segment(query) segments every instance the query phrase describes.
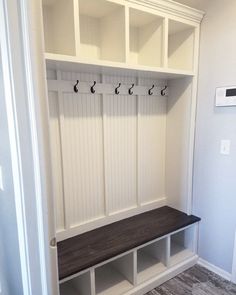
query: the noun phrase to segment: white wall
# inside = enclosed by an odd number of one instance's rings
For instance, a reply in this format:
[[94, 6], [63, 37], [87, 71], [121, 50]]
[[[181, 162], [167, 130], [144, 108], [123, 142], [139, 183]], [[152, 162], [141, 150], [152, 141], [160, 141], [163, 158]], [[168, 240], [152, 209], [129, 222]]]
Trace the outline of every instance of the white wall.
[[[214, 108], [214, 102], [215, 88], [224, 85], [236, 85], [236, 23], [235, 19], [236, 5], [236, 0], [210, 0], [206, 1], [196, 0], [180, 0], [180, 2], [206, 11], [206, 15], [202, 24], [201, 35], [200, 58], [200, 66], [198, 96], [197, 131], [196, 136], [195, 166], [194, 173], [194, 213], [198, 215], [202, 218], [200, 229], [200, 240], [199, 251], [202, 258], [215, 265], [231, 273], [234, 241], [234, 236], [236, 228], [236, 107], [222, 108]], [[224, 156], [220, 154], [220, 143], [221, 139], [230, 139], [232, 143], [230, 156]]]

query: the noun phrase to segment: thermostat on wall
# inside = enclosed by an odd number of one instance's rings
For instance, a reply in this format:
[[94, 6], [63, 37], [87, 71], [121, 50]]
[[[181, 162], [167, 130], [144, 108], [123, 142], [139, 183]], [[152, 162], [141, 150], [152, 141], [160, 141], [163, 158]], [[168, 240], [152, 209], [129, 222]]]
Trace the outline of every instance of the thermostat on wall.
[[231, 86], [233, 87], [224, 87], [216, 88], [216, 106], [220, 107], [227, 106], [236, 106], [236, 86]]

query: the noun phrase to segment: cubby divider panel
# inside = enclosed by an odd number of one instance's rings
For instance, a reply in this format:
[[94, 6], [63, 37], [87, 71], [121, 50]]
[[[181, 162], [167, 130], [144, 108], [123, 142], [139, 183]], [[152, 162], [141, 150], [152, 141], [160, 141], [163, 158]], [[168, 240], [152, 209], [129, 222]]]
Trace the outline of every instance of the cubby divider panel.
[[73, 56], [76, 55], [75, 40], [75, 35], [74, 12], [74, 0], [43, 0], [43, 17], [44, 29], [45, 49], [47, 53], [51, 53], [65, 55], [69, 55]]
[[137, 283], [141, 283], [163, 272], [167, 269], [167, 238], [165, 238], [158, 241], [152, 243], [141, 248], [137, 250]]
[[132, 64], [138, 64], [148, 66], [157, 67], [161, 67], [163, 63], [163, 21], [164, 19], [154, 14], [147, 13], [136, 9], [130, 8], [130, 12], [129, 17], [130, 21], [129, 46], [130, 47], [129, 62]]
[[187, 228], [176, 233], [171, 235], [170, 238], [170, 266], [172, 266], [181, 262], [188, 258], [192, 257], [195, 253], [194, 252], [195, 229], [195, 226], [190, 226], [192, 227]]
[[194, 27], [189, 25], [172, 20], [169, 20], [168, 44], [168, 62], [169, 68], [181, 70], [187, 70], [192, 71], [194, 62]]
[[87, 272], [76, 277], [64, 283], [61, 283], [60, 286], [60, 295], [92, 295], [91, 288], [91, 278], [89, 270], [88, 272]]
[[95, 269], [95, 280], [96, 294], [103, 295], [115, 295], [113, 294], [119, 295], [124, 293], [133, 288], [134, 280], [134, 267], [133, 252], [105, 264]]
[[79, 56], [82, 58], [86, 58], [92, 60], [103, 60], [119, 62], [125, 62], [125, 7], [121, 5], [104, 0], [79, 0], [79, 9], [80, 31], [80, 45]]

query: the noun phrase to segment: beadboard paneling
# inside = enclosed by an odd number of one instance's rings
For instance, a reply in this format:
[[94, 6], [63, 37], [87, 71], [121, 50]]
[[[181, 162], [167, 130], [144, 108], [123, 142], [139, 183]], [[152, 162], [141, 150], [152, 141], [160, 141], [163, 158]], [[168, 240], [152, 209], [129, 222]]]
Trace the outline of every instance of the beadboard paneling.
[[57, 231], [62, 231], [65, 227], [64, 220], [65, 216], [64, 209], [64, 197], [62, 175], [63, 171], [62, 170], [62, 162], [60, 134], [59, 115], [58, 96], [56, 92], [50, 92], [50, 90], [48, 94], [49, 102], [49, 118], [51, 142], [52, 169], [54, 197], [56, 208], [56, 223]]
[[138, 184], [139, 200], [140, 204], [143, 204], [155, 201], [165, 196], [165, 163], [166, 129], [166, 100], [162, 98], [154, 96], [140, 96], [138, 102]]
[[128, 210], [133, 207], [137, 206], [137, 127], [136, 120], [137, 116], [136, 111], [136, 96], [131, 97], [127, 96], [104, 95], [104, 103], [103, 107], [104, 115], [104, 135], [105, 163], [106, 195], [108, 202], [109, 214], [125, 210]]
[[104, 201], [104, 178], [103, 155], [103, 140], [102, 119], [101, 96], [97, 95], [78, 95], [70, 93], [63, 93], [62, 99], [63, 115], [63, 157], [65, 193], [67, 206], [69, 206], [69, 214], [70, 226], [75, 226], [103, 216], [105, 208]]

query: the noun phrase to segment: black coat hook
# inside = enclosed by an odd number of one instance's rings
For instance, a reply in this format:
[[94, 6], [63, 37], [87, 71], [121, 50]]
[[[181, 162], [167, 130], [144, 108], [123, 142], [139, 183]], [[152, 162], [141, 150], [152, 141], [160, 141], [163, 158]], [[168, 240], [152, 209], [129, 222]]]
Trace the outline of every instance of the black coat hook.
[[78, 93], [78, 88], [79, 80], [77, 80], [76, 84], [74, 86], [74, 92], [77, 93]]
[[120, 82], [117, 87], [115, 89], [115, 94], [119, 95], [117, 94], [121, 93], [117, 90], [120, 88], [121, 84]]
[[96, 81], [94, 81], [94, 83], [91, 87], [90, 89], [92, 94], [93, 93], [94, 94], [95, 93], [95, 89], [94, 88], [96, 84]]
[[152, 87], [148, 90], [148, 94], [151, 95], [153, 95], [152, 88], [153, 90], [154, 86], [153, 84]]
[[161, 96], [165, 96], [166, 95], [165, 91], [167, 88], [167, 86], [165, 86], [164, 89], [161, 90]]
[[133, 93], [132, 88], [133, 90], [134, 85], [133, 83], [130, 89], [129, 87], [129, 95], [132, 95]]

